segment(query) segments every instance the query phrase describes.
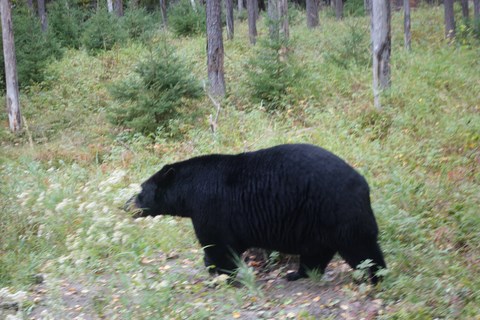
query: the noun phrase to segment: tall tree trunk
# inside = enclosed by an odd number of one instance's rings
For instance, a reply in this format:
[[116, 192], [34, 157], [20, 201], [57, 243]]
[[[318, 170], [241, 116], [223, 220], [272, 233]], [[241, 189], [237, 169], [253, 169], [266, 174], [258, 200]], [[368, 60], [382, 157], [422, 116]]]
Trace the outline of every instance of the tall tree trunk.
[[268, 0], [267, 7], [269, 31], [270, 38], [275, 41], [279, 39], [279, 30], [280, 26], [279, 15], [279, 7], [278, 9], [279, 0]]
[[113, 12], [113, 0], [107, 0], [107, 9], [109, 13]]
[[367, 15], [371, 15], [371, 10], [372, 0], [364, 0], [364, 10]]
[[407, 50], [411, 50], [411, 30], [410, 9], [410, 0], [403, 0], [404, 12], [404, 45]]
[[243, 12], [244, 6], [243, 0], [238, 0], [238, 13], [239, 15]]
[[123, 5], [123, 1], [121, 0], [115, 0], [114, 4], [114, 8], [115, 12], [118, 17], [122, 17], [124, 14]]
[[255, 13], [255, 19], [258, 20], [259, 16], [259, 5], [258, 0], [253, 0], [253, 5]]
[[257, 34], [256, 23], [256, 18], [255, 7], [256, 1], [254, 0], [247, 0], [248, 21], [249, 33], [249, 39], [251, 44], [255, 45], [256, 41]]
[[167, 28], [168, 23], [167, 22], [167, 6], [166, 1], [168, 0], [159, 0], [160, 7], [161, 11], [162, 19], [164, 28]]
[[12, 132], [17, 132], [21, 130], [22, 125], [19, 101], [19, 95], [17, 75], [14, 38], [12, 21], [10, 0], [0, 0], [0, 8], [2, 32], [3, 48], [5, 71], [6, 93], [6, 104], [9, 121], [9, 127]]
[[26, 3], [28, 8], [31, 13], [34, 12], [33, 0], [26, 0]]
[[307, 25], [308, 29], [312, 29], [318, 26], [319, 22], [318, 10], [319, 0], [306, 0], [306, 5]]
[[226, 16], [227, 37], [228, 40], [232, 40], [234, 37], [234, 19], [233, 0], [225, 0]]
[[390, 0], [372, 0], [371, 30], [373, 62], [373, 82], [374, 104], [376, 109], [381, 109], [380, 94], [384, 89], [389, 88], [391, 84], [390, 67], [391, 41], [391, 15]]
[[280, 27], [280, 31], [283, 35], [284, 39], [289, 39], [289, 32], [288, 11], [288, 4], [287, 0], [278, 0], [279, 2], [278, 6], [279, 10]]
[[221, 0], [206, 0], [206, 14], [207, 36], [207, 57], [208, 77], [210, 85], [210, 93], [215, 96], [225, 96], [224, 63], [224, 51], [222, 35], [221, 8]]
[[468, 20], [469, 18], [469, 5], [468, 1], [470, 0], [461, 0], [462, 14], [462, 16], [464, 20]]
[[474, 21], [478, 23], [480, 23], [480, 0], [473, 0], [474, 4]]
[[45, 32], [46, 32], [48, 26], [47, 23], [47, 17], [45, 7], [45, 0], [37, 0], [38, 9], [38, 13], [41, 23], [42, 31]]
[[335, 0], [335, 7], [336, 19], [339, 20], [343, 18], [343, 0]]
[[454, 12], [453, 3], [454, 5], [454, 0], [444, 0], [444, 7], [445, 27], [445, 34], [446, 38], [451, 40], [454, 38], [455, 34], [455, 27]]

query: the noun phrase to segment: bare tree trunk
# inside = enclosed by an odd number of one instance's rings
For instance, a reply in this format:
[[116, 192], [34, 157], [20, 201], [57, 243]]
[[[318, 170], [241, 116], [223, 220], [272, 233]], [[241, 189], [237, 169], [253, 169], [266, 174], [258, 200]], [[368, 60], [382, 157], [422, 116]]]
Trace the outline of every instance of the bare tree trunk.
[[445, 26], [445, 34], [446, 38], [451, 40], [454, 38], [455, 34], [455, 27], [454, 12], [453, 3], [454, 5], [454, 0], [444, 0], [444, 6]]
[[242, 12], [244, 8], [243, 0], [238, 0], [238, 14], [240, 15]]
[[47, 21], [47, 17], [45, 9], [45, 0], [37, 0], [38, 10], [38, 14], [40, 18], [42, 30], [44, 32], [46, 32], [48, 26]]
[[280, 31], [283, 35], [284, 39], [289, 39], [289, 32], [288, 11], [288, 4], [287, 0], [278, 0], [279, 2], [278, 6], [279, 10], [280, 27]]
[[107, 9], [109, 13], [113, 12], [113, 0], [107, 0]]
[[336, 19], [339, 20], [343, 18], [343, 0], [335, 0], [335, 5]]
[[27, 6], [30, 11], [30, 12], [34, 12], [33, 0], [26, 0], [26, 2]]
[[468, 20], [469, 18], [469, 5], [468, 0], [461, 0], [462, 14], [464, 20]]
[[257, 33], [256, 24], [256, 20], [255, 7], [256, 1], [254, 0], [247, 0], [248, 21], [249, 31], [249, 39], [251, 44], [255, 45], [256, 41]]
[[197, 12], [197, 10], [195, 0], [190, 0], [191, 4], [192, 7], [195, 12]]
[[227, 39], [231, 41], [234, 37], [234, 27], [233, 0], [225, 0], [226, 14]]
[[473, 0], [474, 4], [474, 21], [479, 22], [480, 22], [480, 0]]
[[411, 50], [411, 30], [410, 9], [410, 0], [403, 0], [404, 10], [404, 45], [407, 50]]
[[270, 38], [273, 40], [278, 40], [279, 38], [279, 30], [280, 24], [279, 19], [279, 15], [278, 0], [268, 0], [267, 6], [267, 10], [269, 21], [268, 20]]
[[122, 17], [124, 14], [123, 5], [123, 1], [121, 0], [115, 0], [114, 7], [115, 12], [118, 17]]
[[253, 0], [253, 5], [255, 13], [255, 19], [258, 20], [259, 16], [259, 5], [258, 0]]
[[168, 23], [167, 22], [167, 8], [166, 1], [168, 0], [159, 0], [160, 7], [161, 11], [162, 19], [164, 28], [167, 28]]
[[371, 15], [371, 10], [372, 0], [364, 0], [364, 8], [365, 12], [367, 15]]
[[210, 93], [215, 96], [225, 96], [224, 63], [224, 51], [222, 35], [221, 8], [221, 0], [206, 0], [206, 13], [207, 35], [207, 57], [208, 77], [210, 85]]
[[318, 26], [319, 22], [318, 9], [319, 11], [318, 5], [319, 7], [319, 0], [306, 0], [306, 7], [307, 23], [307, 27], [310, 29], [316, 28]]
[[17, 75], [14, 38], [12, 21], [10, 0], [0, 0], [0, 8], [2, 32], [5, 71], [6, 93], [6, 104], [9, 121], [9, 127], [12, 132], [17, 132], [21, 130], [22, 125], [19, 101], [19, 95]]
[[391, 84], [390, 67], [391, 41], [391, 15], [390, 0], [372, 0], [371, 30], [373, 61], [373, 82], [374, 104], [376, 109], [381, 109], [380, 94], [384, 89], [389, 88]]

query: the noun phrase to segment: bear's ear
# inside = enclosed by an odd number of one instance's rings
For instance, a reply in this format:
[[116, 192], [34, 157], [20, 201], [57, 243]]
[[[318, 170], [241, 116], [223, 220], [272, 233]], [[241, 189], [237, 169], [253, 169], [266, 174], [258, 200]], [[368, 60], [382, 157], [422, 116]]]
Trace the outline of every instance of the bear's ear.
[[172, 183], [176, 172], [174, 168], [170, 167], [166, 167], [160, 171], [155, 175], [155, 182], [157, 185], [165, 187]]

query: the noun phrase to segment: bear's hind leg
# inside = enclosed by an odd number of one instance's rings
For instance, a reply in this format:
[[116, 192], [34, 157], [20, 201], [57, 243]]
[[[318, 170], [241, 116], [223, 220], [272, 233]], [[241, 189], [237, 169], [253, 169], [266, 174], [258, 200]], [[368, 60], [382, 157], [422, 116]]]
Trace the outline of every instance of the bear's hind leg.
[[321, 253], [314, 256], [310, 256], [302, 255], [300, 257], [300, 263], [298, 271], [286, 274], [286, 279], [289, 281], [294, 281], [299, 279], [308, 277], [308, 271], [316, 269], [322, 274], [323, 274], [328, 264], [331, 260], [336, 252], [335, 250], [329, 249], [324, 249]]
[[373, 285], [378, 283], [381, 279], [376, 273], [380, 268], [386, 268], [386, 264], [383, 257], [383, 254], [377, 241], [372, 241], [359, 244], [352, 245], [339, 250], [340, 254], [345, 260], [353, 269], [357, 269], [357, 266], [364, 261], [368, 259], [372, 260], [373, 264], [369, 269], [369, 278]]

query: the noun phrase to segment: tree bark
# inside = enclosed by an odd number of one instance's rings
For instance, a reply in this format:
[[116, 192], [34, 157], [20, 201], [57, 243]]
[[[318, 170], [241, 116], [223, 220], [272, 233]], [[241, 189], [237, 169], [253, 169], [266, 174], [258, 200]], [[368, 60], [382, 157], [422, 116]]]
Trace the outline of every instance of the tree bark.
[[48, 25], [47, 21], [47, 17], [45, 7], [45, 0], [37, 0], [38, 9], [38, 13], [41, 23], [41, 27], [43, 32], [46, 32]]
[[306, 7], [307, 23], [307, 27], [310, 29], [316, 28], [318, 26], [319, 22], [318, 9], [319, 11], [318, 5], [319, 7], [319, 0], [306, 0]]
[[280, 27], [280, 31], [283, 35], [284, 39], [289, 39], [289, 32], [288, 11], [288, 4], [287, 0], [278, 0], [279, 2], [278, 6], [279, 10]]
[[113, 0], [107, 0], [107, 11], [110, 13], [114, 12], [113, 11]]
[[238, 0], [238, 14], [240, 15], [242, 12], [244, 8], [243, 0]]
[[365, 12], [367, 15], [371, 15], [371, 10], [372, 0], [364, 0], [364, 8]]
[[26, 2], [27, 6], [31, 13], [35, 12], [34, 11], [33, 0], [26, 0]]
[[0, 0], [0, 8], [2, 32], [3, 48], [5, 71], [6, 93], [6, 104], [9, 122], [9, 127], [12, 132], [17, 132], [21, 130], [22, 126], [19, 98], [19, 94], [16, 65], [15, 48], [12, 19], [11, 14], [11, 7], [10, 0]]
[[371, 30], [373, 61], [373, 82], [374, 104], [376, 109], [381, 109], [380, 96], [381, 91], [390, 87], [391, 83], [390, 68], [391, 40], [391, 15], [390, 0], [372, 0]]
[[207, 35], [207, 57], [208, 77], [210, 85], [210, 93], [214, 96], [225, 96], [224, 63], [224, 51], [222, 35], [221, 8], [221, 0], [206, 0], [206, 13]]
[[124, 14], [123, 5], [123, 1], [121, 0], [115, 0], [114, 5], [114, 10], [116, 14], [118, 17], [122, 17]]
[[445, 27], [445, 36], [446, 38], [451, 40], [454, 38], [455, 34], [455, 27], [454, 12], [453, 3], [454, 5], [454, 0], [444, 0], [444, 7]]
[[160, 7], [161, 11], [162, 19], [164, 28], [167, 28], [168, 23], [167, 22], [167, 6], [166, 1], [168, 0], [159, 0]]
[[474, 6], [474, 21], [478, 23], [479, 21], [480, 23], [480, 0], [473, 0]]
[[461, 0], [462, 14], [464, 20], [468, 20], [469, 18], [469, 5], [468, 0]]
[[335, 0], [335, 7], [336, 19], [339, 20], [343, 19], [343, 0]]
[[403, 0], [404, 12], [404, 43], [405, 49], [410, 50], [411, 50], [411, 30], [410, 9], [410, 0]]
[[268, 20], [270, 38], [275, 41], [279, 39], [279, 27], [280, 29], [279, 15], [278, 0], [268, 0], [267, 6], [267, 10], [269, 21]]
[[234, 13], [233, 6], [233, 0], [225, 0], [226, 16], [227, 40], [232, 40], [234, 37], [234, 16], [233, 11]]
[[256, 1], [254, 0], [247, 0], [248, 21], [249, 33], [249, 39], [251, 44], [254, 45], [256, 44], [257, 31], [256, 26], [256, 18], [255, 7]]

